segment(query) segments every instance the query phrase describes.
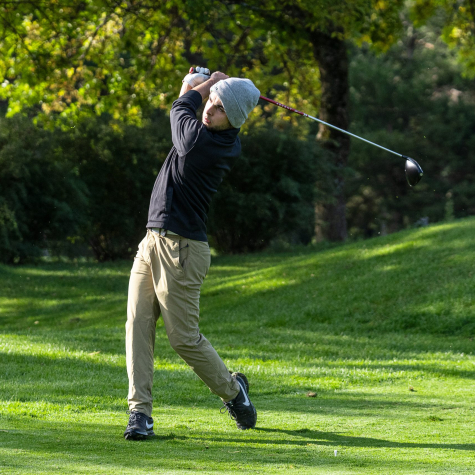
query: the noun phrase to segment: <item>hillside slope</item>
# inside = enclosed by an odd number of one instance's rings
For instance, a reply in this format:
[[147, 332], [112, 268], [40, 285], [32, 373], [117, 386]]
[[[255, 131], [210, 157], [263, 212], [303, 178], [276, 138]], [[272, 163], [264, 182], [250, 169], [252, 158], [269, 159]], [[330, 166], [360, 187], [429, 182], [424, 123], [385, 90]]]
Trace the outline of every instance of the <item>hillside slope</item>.
[[259, 412], [257, 430], [239, 433], [230, 420], [219, 413], [219, 403], [170, 348], [160, 319], [157, 331], [154, 394], [157, 439], [150, 444], [132, 445], [121, 438], [126, 422], [127, 377], [125, 370], [124, 331], [127, 285], [131, 262], [105, 264], [52, 264], [18, 267], [0, 266], [0, 469], [13, 474], [69, 473], [134, 474], [236, 473], [237, 467], [241, 473], [356, 474], [472, 474], [475, 431], [473, 400], [475, 369], [475, 298], [474, 294], [475, 218], [471, 218], [331, 248], [309, 248], [281, 254], [261, 254], [215, 258], [202, 290], [201, 328], [231, 369], [245, 372], [251, 383], [251, 397]]
[[245, 321], [259, 320], [272, 326], [287, 325], [292, 327], [321, 328], [338, 331], [362, 331], [369, 334], [396, 331], [441, 335], [473, 336], [475, 332], [475, 297], [473, 293], [475, 280], [475, 219], [472, 218], [395, 234], [347, 245], [321, 252], [306, 251], [269, 256], [250, 256], [217, 259], [204, 288], [205, 310], [213, 313], [214, 308], [225, 304], [220, 298], [233, 301], [231, 315]]

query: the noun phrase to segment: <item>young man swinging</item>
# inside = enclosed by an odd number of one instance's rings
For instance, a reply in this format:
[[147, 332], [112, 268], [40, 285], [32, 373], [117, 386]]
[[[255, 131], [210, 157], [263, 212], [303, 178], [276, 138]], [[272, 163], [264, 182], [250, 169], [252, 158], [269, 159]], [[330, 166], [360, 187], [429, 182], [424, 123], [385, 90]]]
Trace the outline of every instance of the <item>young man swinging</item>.
[[[199, 308], [200, 288], [210, 266], [210, 250], [207, 242], [206, 227], [207, 214], [212, 196], [242, 150], [238, 134], [247, 116], [257, 104], [260, 92], [249, 79], [230, 78], [219, 71], [209, 76], [209, 70], [197, 68], [198, 73], [188, 74], [184, 79], [179, 99], [174, 102], [170, 114], [173, 146], [157, 177], [151, 196], [146, 236], [139, 246], [131, 272], [129, 286], [126, 331], [126, 354], [129, 383], [128, 403], [130, 413], [129, 422], [123, 437], [127, 439], [140, 440], [154, 435], [152, 413], [152, 385], [153, 381], [155, 329], [158, 318], [162, 316], [169, 341], [172, 347], [214, 394], [218, 395], [239, 429], [255, 428], [257, 413], [248, 396], [248, 381], [242, 373], [230, 373], [217, 353], [206, 338], [199, 332]], [[201, 121], [197, 120], [196, 112], [203, 101], [207, 100]]]

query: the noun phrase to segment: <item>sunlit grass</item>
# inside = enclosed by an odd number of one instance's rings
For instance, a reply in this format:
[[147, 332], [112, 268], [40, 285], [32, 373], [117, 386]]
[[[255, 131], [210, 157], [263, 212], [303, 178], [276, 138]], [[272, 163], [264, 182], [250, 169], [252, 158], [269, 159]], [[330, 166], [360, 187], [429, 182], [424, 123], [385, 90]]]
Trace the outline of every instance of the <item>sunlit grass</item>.
[[327, 249], [311, 248], [282, 253], [213, 258], [212, 268], [202, 289], [201, 328], [231, 369], [244, 371], [251, 381], [251, 396], [259, 411], [257, 430], [241, 433], [230, 419], [219, 413], [220, 403], [170, 348], [160, 319], [157, 331], [154, 392], [157, 439], [144, 443], [129, 443], [121, 437], [127, 421], [124, 331], [128, 279], [131, 261], [104, 265], [88, 263], [14, 267], [0, 266], [0, 473], [16, 474], [67, 473], [75, 474], [226, 473], [437, 474], [473, 474], [474, 458], [475, 297], [473, 293], [475, 260], [475, 219], [468, 219]]

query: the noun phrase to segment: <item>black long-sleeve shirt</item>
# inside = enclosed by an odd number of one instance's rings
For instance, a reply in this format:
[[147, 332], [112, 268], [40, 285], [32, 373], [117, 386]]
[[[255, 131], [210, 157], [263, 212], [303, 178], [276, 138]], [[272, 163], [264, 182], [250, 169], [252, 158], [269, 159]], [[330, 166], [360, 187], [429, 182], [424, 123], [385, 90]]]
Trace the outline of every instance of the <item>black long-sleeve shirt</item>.
[[202, 95], [195, 91], [189, 91], [174, 102], [170, 114], [173, 146], [158, 175], [151, 196], [147, 228], [163, 228], [190, 239], [202, 241], [207, 241], [206, 228], [207, 214], [212, 196], [240, 153], [241, 146], [238, 134], [240, 130], [235, 128], [217, 132], [211, 132], [196, 118], [196, 112], [202, 101]]

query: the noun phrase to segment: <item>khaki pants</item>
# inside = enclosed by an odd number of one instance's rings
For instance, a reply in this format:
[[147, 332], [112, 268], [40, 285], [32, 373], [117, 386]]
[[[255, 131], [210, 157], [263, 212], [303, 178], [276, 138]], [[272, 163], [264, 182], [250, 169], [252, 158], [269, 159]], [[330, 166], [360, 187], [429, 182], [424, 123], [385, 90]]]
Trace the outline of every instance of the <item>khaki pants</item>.
[[208, 243], [186, 239], [177, 235], [161, 235], [149, 229], [146, 236], [140, 244], [131, 272], [129, 286], [126, 331], [126, 355], [129, 384], [128, 402], [130, 411], [138, 411], [150, 416], [152, 411], [152, 391], [154, 364], [154, 348], [156, 323], [161, 313], [171, 346], [209, 388], [214, 393], [227, 402], [239, 394], [239, 386], [207, 339], [199, 331], [199, 308], [200, 288], [210, 266], [210, 252]]

